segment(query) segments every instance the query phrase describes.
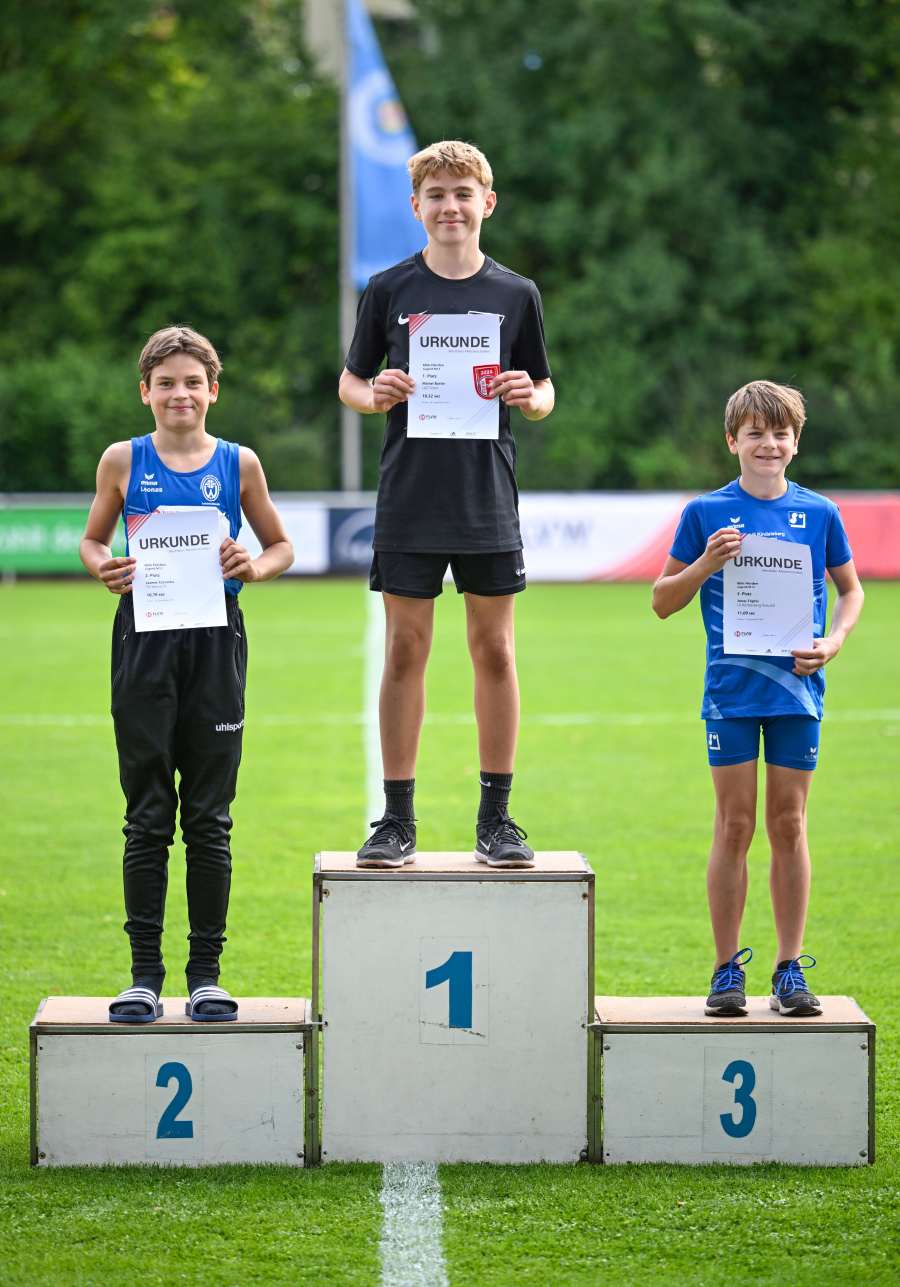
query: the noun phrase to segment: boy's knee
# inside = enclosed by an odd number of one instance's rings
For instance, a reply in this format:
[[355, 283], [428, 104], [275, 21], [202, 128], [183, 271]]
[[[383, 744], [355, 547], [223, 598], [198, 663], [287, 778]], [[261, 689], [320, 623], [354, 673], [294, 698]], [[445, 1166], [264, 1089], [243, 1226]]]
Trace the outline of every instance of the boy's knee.
[[385, 673], [393, 680], [402, 680], [411, 672], [418, 670], [426, 663], [429, 651], [430, 643], [428, 636], [414, 627], [402, 627], [391, 632], [385, 656]]
[[496, 634], [470, 640], [470, 650], [473, 662], [479, 670], [497, 680], [502, 680], [515, 668], [513, 644], [505, 634]]
[[795, 809], [786, 809], [777, 813], [767, 816], [767, 830], [770, 840], [781, 847], [793, 848], [800, 843], [803, 835], [804, 821], [803, 814]]
[[723, 840], [730, 849], [741, 851], [748, 849], [755, 833], [755, 815], [749, 811], [741, 809], [728, 811], [720, 821], [720, 832]]

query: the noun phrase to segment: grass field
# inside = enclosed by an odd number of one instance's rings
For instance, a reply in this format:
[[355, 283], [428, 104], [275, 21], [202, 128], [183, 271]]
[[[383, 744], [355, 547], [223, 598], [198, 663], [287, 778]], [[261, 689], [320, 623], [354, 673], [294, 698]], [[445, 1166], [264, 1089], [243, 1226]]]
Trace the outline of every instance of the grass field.
[[[121, 886], [122, 805], [108, 705], [111, 597], [93, 583], [22, 583], [0, 589], [0, 808], [0, 1284], [53, 1285], [379, 1283], [380, 1167], [154, 1169], [31, 1171], [28, 1165], [27, 1026], [41, 997], [52, 994], [113, 995], [128, 982]], [[806, 943], [820, 963], [810, 978], [818, 992], [852, 994], [879, 1024], [878, 1165], [850, 1171], [777, 1167], [441, 1167], [445, 1246], [450, 1284], [769, 1284], [896, 1283], [900, 1280], [896, 973], [893, 966], [898, 907], [900, 680], [896, 659], [900, 584], [870, 584], [862, 624], [832, 668], [809, 826], [815, 876]], [[523, 722], [512, 809], [537, 848], [583, 850], [597, 873], [597, 992], [701, 994], [712, 966], [703, 876], [711, 829], [712, 797], [701, 721], [702, 630], [696, 605], [664, 624], [652, 617], [646, 585], [532, 586], [516, 607]], [[243, 594], [250, 649], [246, 731], [234, 837], [234, 883], [222, 982], [239, 995], [310, 994], [310, 877], [314, 850], [358, 847], [365, 807], [361, 712], [366, 600], [360, 582], [279, 582]], [[471, 847], [477, 795], [475, 728], [462, 720], [472, 703], [460, 600], [447, 593], [440, 599], [417, 789], [420, 849]], [[768, 903], [764, 836], [751, 852], [751, 890], [743, 938], [757, 952], [748, 977], [752, 992], [766, 991], [775, 942]], [[186, 933], [182, 851], [175, 849], [165, 941], [171, 995], [180, 992]]]

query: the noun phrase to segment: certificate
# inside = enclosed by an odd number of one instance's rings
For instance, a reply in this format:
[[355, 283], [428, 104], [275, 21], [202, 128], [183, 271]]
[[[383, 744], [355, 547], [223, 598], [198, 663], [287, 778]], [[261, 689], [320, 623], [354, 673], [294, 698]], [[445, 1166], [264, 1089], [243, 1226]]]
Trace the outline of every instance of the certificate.
[[808, 650], [813, 648], [814, 607], [811, 550], [807, 545], [749, 535], [742, 542], [740, 554], [725, 564], [723, 571], [723, 645], [725, 654], [789, 656], [792, 650]]
[[415, 391], [408, 401], [408, 437], [463, 440], [494, 439], [499, 438], [499, 399], [490, 395], [490, 381], [500, 374], [500, 316], [496, 314], [409, 314], [409, 373], [415, 382]]
[[154, 512], [148, 515], [130, 515], [126, 517], [130, 554], [137, 559], [133, 581], [134, 627], [138, 632], [226, 625], [225, 590], [219, 558], [221, 540], [219, 511], [212, 506], [178, 512]]

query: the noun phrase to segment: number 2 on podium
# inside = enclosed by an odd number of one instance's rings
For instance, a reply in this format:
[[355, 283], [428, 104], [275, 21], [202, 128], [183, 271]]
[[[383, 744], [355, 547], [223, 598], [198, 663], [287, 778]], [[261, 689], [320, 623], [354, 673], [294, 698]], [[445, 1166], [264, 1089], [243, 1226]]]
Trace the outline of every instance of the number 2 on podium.
[[189, 1070], [184, 1064], [177, 1062], [167, 1062], [160, 1067], [156, 1081], [157, 1087], [167, 1087], [173, 1078], [177, 1081], [177, 1091], [160, 1117], [156, 1134], [157, 1139], [193, 1138], [193, 1122], [189, 1120], [177, 1120], [178, 1115], [190, 1100], [193, 1090], [193, 1085]]

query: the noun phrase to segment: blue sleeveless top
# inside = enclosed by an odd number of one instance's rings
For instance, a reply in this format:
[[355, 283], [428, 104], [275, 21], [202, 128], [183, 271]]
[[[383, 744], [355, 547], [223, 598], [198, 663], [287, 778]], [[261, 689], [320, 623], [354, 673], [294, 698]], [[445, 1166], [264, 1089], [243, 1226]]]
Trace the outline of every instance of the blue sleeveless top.
[[[237, 540], [241, 527], [239, 446], [219, 439], [213, 456], [205, 466], [192, 472], [182, 473], [171, 470], [162, 462], [153, 445], [151, 434], [132, 439], [132, 464], [125, 506], [125, 515], [148, 514], [163, 506], [209, 506], [228, 516], [231, 539]], [[235, 578], [230, 578], [224, 582], [227, 594], [238, 595], [243, 583]]]

